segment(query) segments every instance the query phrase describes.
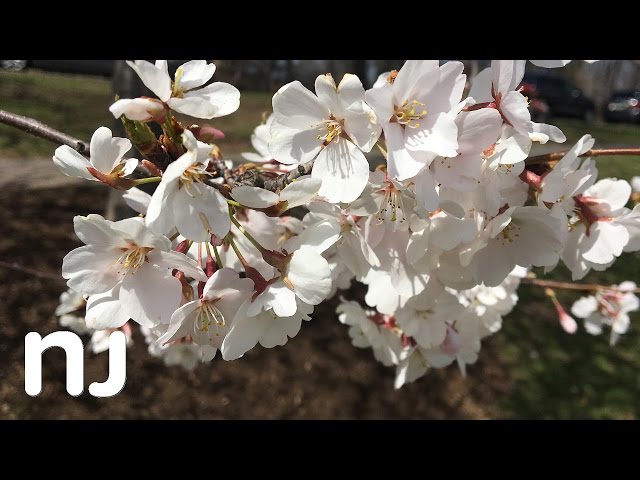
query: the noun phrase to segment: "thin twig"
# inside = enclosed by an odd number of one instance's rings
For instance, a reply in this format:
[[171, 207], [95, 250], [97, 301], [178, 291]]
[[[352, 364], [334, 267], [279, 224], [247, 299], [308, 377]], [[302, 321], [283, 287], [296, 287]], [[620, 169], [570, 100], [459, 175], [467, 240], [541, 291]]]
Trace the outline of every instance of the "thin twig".
[[[568, 282], [564, 282], [527, 277], [521, 279], [521, 283], [526, 283], [542, 287], [558, 288], [576, 290], [580, 290], [595, 291], [600, 290], [621, 291], [621, 288], [596, 284], [579, 284]], [[626, 292], [640, 293], [640, 288], [636, 288], [632, 290], [623, 289]]]
[[15, 262], [14, 263], [10, 263], [0, 260], [0, 267], [16, 270], [21, 272], [30, 274], [34, 276], [46, 279], [51, 279], [62, 282], [66, 281], [60, 276], [43, 272], [38, 271], [21, 265]]
[[[615, 148], [611, 149], [592, 149], [579, 156], [582, 157], [615, 156], [640, 156], [640, 148]], [[546, 163], [561, 160], [568, 152], [564, 151], [562, 152], [556, 152], [529, 157], [525, 161], [525, 165], [533, 165]]]
[[60, 144], [68, 145], [75, 150], [84, 155], [89, 156], [89, 144], [83, 141], [55, 129], [37, 120], [27, 117], [2, 110], [0, 110], [0, 123], [9, 125], [24, 131], [32, 135]]

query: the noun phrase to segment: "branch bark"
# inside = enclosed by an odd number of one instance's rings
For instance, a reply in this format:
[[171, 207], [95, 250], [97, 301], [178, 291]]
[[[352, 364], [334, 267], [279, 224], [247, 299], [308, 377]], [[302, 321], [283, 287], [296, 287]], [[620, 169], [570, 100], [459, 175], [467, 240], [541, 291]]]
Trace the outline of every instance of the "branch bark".
[[88, 143], [57, 130], [41, 122], [31, 118], [5, 111], [0, 109], [0, 123], [9, 125], [24, 131], [32, 135], [60, 144], [68, 145], [75, 150], [84, 155], [89, 156], [90, 152]]
[[[640, 148], [615, 148], [611, 149], [592, 149], [579, 156], [582, 157], [615, 156], [640, 156]], [[556, 152], [530, 157], [525, 160], [525, 165], [536, 165], [561, 160], [568, 152], [564, 151], [562, 152]]]

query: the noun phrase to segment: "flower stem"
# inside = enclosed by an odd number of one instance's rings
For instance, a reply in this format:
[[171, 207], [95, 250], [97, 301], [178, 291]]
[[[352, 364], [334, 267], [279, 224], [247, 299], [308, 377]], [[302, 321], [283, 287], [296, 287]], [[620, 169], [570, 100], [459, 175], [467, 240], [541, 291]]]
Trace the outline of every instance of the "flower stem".
[[249, 266], [248, 262], [246, 260], [239, 250], [235, 242], [231, 233], [229, 233], [226, 238], [233, 250], [236, 255], [241, 263], [245, 268]]
[[234, 224], [240, 231], [261, 253], [265, 251], [264, 247], [259, 243], [257, 239], [250, 234], [238, 221], [232, 214], [231, 217], [230, 215], [231, 220]]
[[133, 181], [136, 186], [139, 185], [150, 183], [160, 182], [161, 181], [161, 177], [150, 177], [146, 178], [138, 179], [133, 180]]
[[219, 268], [223, 268], [223, 266], [221, 258], [217, 247], [213, 244], [211, 244], [213, 248], [213, 250], [215, 257], [216, 263], [217, 263]]

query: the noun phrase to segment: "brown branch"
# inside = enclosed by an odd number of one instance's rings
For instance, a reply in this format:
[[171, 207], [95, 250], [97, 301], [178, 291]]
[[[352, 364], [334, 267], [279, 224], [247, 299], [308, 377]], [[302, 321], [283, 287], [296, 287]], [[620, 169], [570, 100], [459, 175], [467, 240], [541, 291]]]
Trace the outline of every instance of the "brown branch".
[[[567, 289], [576, 290], [596, 291], [599, 290], [620, 291], [619, 288], [610, 286], [595, 284], [579, 284], [568, 282], [564, 282], [527, 277], [521, 279], [521, 282], [542, 287]], [[626, 292], [640, 293], [640, 287], [632, 290], [623, 290]]]
[[[582, 157], [614, 156], [640, 156], [640, 148], [615, 148], [611, 149], [592, 149], [579, 156]], [[527, 158], [524, 163], [527, 165], [537, 165], [560, 160], [568, 153], [566, 150], [562, 152], [557, 152], [539, 155]]]
[[0, 109], [0, 123], [2, 123], [22, 130], [30, 134], [50, 141], [55, 143], [67, 145], [84, 155], [89, 156], [89, 144], [85, 142], [59, 131], [41, 122], [31, 118], [5, 111]]
[[302, 164], [298, 164], [297, 168], [287, 173], [279, 175], [278, 177], [264, 181], [264, 189], [274, 191], [281, 190], [294, 180], [300, 177], [311, 173], [315, 159]]

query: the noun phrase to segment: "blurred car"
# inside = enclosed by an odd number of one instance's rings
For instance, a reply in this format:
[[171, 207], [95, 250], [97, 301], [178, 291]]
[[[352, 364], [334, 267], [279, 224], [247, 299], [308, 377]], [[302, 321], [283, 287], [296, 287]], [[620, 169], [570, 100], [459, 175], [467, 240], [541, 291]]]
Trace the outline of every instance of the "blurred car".
[[522, 83], [522, 93], [529, 98], [531, 105], [532, 117], [535, 121], [544, 122], [553, 116], [564, 117], [574, 117], [581, 118], [590, 123], [595, 119], [595, 103], [578, 88], [563, 77], [556, 74], [529, 72], [524, 75]]
[[625, 122], [640, 123], [640, 91], [622, 91], [613, 93], [605, 104], [603, 110], [603, 117], [608, 122]]

